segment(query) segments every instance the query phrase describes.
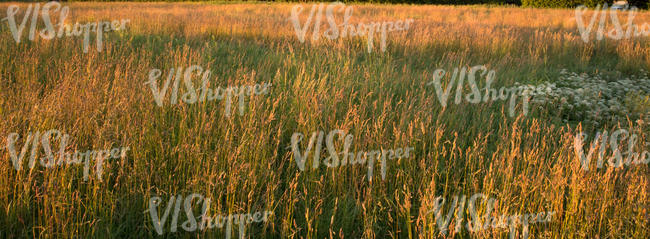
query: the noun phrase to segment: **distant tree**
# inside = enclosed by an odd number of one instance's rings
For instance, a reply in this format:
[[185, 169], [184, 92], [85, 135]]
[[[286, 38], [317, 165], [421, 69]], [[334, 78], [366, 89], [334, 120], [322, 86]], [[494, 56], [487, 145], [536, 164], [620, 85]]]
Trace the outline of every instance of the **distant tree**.
[[599, 5], [602, 6], [606, 3], [608, 6], [612, 6], [614, 1], [614, 0], [605, 1], [603, 0], [581, 0], [583, 1], [579, 1], [579, 5], [584, 5], [588, 7], [593, 8]]
[[[595, 7], [598, 5], [602, 5], [606, 3], [611, 6], [614, 0], [522, 0], [522, 5], [528, 7], [533, 7], [556, 8], [571, 8], [576, 7], [580, 5], [584, 5], [588, 7]], [[644, 0], [647, 1], [649, 0]]]
[[629, 0], [627, 1], [630, 6], [630, 7], [634, 6], [638, 8], [647, 9], [650, 5], [650, 0]]

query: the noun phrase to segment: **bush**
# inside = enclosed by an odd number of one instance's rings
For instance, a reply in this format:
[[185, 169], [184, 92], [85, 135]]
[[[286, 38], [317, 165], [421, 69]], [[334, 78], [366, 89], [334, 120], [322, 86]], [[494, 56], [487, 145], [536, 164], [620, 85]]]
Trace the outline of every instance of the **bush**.
[[575, 0], [522, 0], [522, 5], [526, 7], [545, 7], [556, 8], [569, 7], [573, 7], [577, 4]]
[[[571, 8], [576, 7], [580, 5], [584, 5], [588, 7], [594, 7], [598, 5], [602, 5], [606, 3], [611, 6], [613, 4], [613, 0], [522, 0], [522, 5], [526, 7], [533, 7], [556, 8]], [[649, 1], [645, 0], [643, 1]]]
[[607, 1], [605, 0], [583, 0], [578, 2], [580, 2], [579, 6], [580, 5], [584, 5], [588, 7], [593, 8], [599, 5], [602, 6], [606, 3], [609, 5], [607, 6], [612, 6], [614, 1], [612, 0]]
[[480, 2], [483, 2], [481, 3], [496, 4], [511, 4], [522, 5], [521, 0], [485, 0]]
[[[302, 3], [321, 2], [332, 2], [339, 1], [345, 3], [391, 3], [395, 4], [399, 3], [422, 4], [435, 4], [456, 5], [479, 4], [497, 4], [501, 5], [506, 4], [512, 4], [521, 5], [521, 0], [267, 0], [273, 2], [298, 2]], [[139, 2], [152, 1], [175, 2], [186, 2], [207, 1], [211, 0], [55, 0], [58, 1], [85, 2], [93, 1], [104, 2], [113, 2], [134, 1]], [[17, 0], [20, 1], [44, 1], [42, 0]], [[247, 1], [245, 0], [220, 0], [223, 1]], [[0, 0], [1, 1], [7, 1], [5, 0]]]
[[634, 6], [638, 8], [647, 9], [650, 5], [650, 0], [628, 0], [630, 7]]

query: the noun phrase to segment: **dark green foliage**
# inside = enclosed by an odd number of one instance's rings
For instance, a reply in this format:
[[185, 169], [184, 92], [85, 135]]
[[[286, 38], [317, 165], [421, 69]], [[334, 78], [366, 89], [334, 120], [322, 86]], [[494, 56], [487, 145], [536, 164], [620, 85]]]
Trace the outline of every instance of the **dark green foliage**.
[[593, 8], [599, 5], [602, 6], [606, 3], [608, 6], [612, 6], [612, 5], [614, 1], [612, 0], [581, 0], [583, 1], [578, 1], [579, 3], [579, 5], [584, 5], [588, 7]]
[[[372, 3], [392, 3], [397, 4], [401, 3], [408, 4], [435, 4], [458, 5], [481, 4], [496, 4], [500, 5], [509, 4], [521, 5], [521, 0], [337, 0], [345, 3], [365, 3], [363, 2]], [[73, 2], [87, 2], [91, 1], [104, 2], [126, 1], [143, 2], [151, 1], [176, 2], [188, 2], [211, 1], [209, 0], [67, 0]], [[331, 0], [272, 0], [269, 2], [336, 2]], [[233, 1], [229, 0], [216, 0], [216, 2], [247, 2], [244, 0], [237, 0]]]
[[522, 0], [522, 5], [528, 7], [533, 7], [556, 8], [570, 8], [575, 7], [580, 5], [584, 5], [588, 7], [594, 7], [598, 5], [603, 5], [606, 3], [611, 6], [614, 0]]
[[648, 8], [650, 5], [650, 0], [628, 0], [628, 2], [631, 7], [634, 6], [638, 8], [648, 9]]
[[[614, 0], [337, 0], [346, 3], [377, 3], [408, 4], [434, 4], [457, 5], [486, 4], [506, 5], [507, 4], [522, 5], [526, 7], [555, 8], [573, 8], [582, 5], [592, 8], [606, 3], [610, 6], [613, 4]], [[148, 2], [153, 0], [56, 0], [54, 1], [85, 2], [114, 2], [123, 1], [144, 2]], [[628, 0], [630, 6], [634, 6], [643, 9], [647, 9], [650, 5], [650, 0]], [[271, 2], [336, 2], [331, 0], [273, 0], [269, 1]], [[175, 2], [197, 2], [212, 1], [210, 0], [154, 0], [152, 1]], [[246, 2], [246, 0], [217, 0], [214, 2]], [[42, 0], [21, 0], [24, 2], [42, 2]]]

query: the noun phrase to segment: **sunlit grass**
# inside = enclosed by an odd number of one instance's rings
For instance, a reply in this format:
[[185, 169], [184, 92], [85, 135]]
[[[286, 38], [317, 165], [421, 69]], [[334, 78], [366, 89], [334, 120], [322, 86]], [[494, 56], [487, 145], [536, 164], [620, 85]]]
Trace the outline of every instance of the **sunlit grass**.
[[[199, 193], [213, 200], [211, 212], [225, 214], [273, 210], [272, 222], [246, 228], [251, 238], [395, 238], [399, 237], [436, 238], [440, 233], [430, 212], [435, 198], [482, 193], [498, 200], [497, 214], [557, 211], [557, 216], [552, 223], [531, 226], [532, 238], [594, 237], [641, 238], [649, 237], [648, 165], [583, 172], [572, 148], [577, 122], [566, 124], [556, 117], [552, 105], [525, 116], [508, 117], [507, 106], [500, 101], [486, 104], [452, 104], [443, 110], [432, 87], [426, 85], [435, 70], [484, 64], [498, 73], [495, 88], [520, 83], [554, 82], [562, 68], [575, 72], [622, 72], [629, 75], [650, 67], [650, 42], [647, 37], [622, 41], [582, 42], [571, 10], [521, 9], [512, 7], [371, 5], [354, 5], [353, 22], [389, 21], [410, 18], [416, 19], [410, 31], [389, 33], [387, 51], [367, 53], [365, 37], [299, 42], [288, 19], [292, 4], [100, 3], [72, 3], [69, 21], [132, 19], [126, 31], [107, 34], [101, 53], [92, 48], [84, 55], [81, 37], [14, 42], [5, 21], [0, 22], [0, 138], [3, 143], [7, 134], [59, 129], [71, 135], [70, 150], [130, 146], [126, 159], [105, 162], [103, 180], [82, 181], [82, 170], [75, 166], [15, 171], [5, 149], [0, 154], [0, 238], [38, 237], [51, 238], [155, 237], [147, 209], [149, 197]], [[248, 99], [244, 115], [225, 116], [223, 102], [157, 107], [150, 90], [144, 83], [151, 68], [163, 69], [199, 65], [212, 71], [214, 87], [272, 82], [270, 94]], [[385, 181], [376, 176], [370, 184], [364, 167], [319, 168], [315, 171], [299, 171], [289, 147], [291, 134], [342, 129], [354, 135], [352, 151], [415, 146], [415, 156], [389, 163]], [[223, 237], [223, 229], [189, 233], [167, 233], [169, 237]], [[483, 238], [506, 237], [508, 230], [486, 230], [472, 235]], [[640, 135], [639, 142], [650, 141], [637, 124], [620, 126]], [[644, 12], [635, 17], [638, 22], [650, 22], [650, 13]], [[5, 17], [8, 3], [1, 3], [0, 18]]]

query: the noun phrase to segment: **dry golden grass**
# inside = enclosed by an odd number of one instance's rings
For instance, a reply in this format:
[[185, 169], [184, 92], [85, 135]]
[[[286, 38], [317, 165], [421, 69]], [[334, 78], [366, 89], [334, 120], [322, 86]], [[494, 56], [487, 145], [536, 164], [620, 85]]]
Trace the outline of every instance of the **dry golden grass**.
[[[621, 72], [627, 75], [650, 69], [650, 44], [647, 37], [628, 40], [585, 43], [581, 40], [571, 10], [524, 9], [509, 7], [459, 6], [354, 5], [353, 22], [389, 21], [414, 18], [413, 30], [389, 34], [388, 51], [367, 53], [365, 38], [347, 38], [300, 43], [288, 18], [293, 4], [115, 3], [71, 3], [68, 22], [131, 19], [125, 32], [109, 33], [102, 52], [83, 53], [81, 37], [15, 43], [4, 20], [0, 25], [0, 140], [14, 131], [23, 136], [30, 132], [59, 129], [71, 135], [69, 150], [129, 146], [131, 150], [125, 159], [104, 162], [103, 182], [93, 178], [83, 182], [81, 166], [15, 170], [5, 149], [0, 153], [0, 238], [36, 237], [41, 238], [131, 238], [156, 236], [147, 210], [150, 197], [197, 193], [213, 199], [211, 210], [223, 214], [273, 210], [272, 222], [248, 227], [250, 238], [442, 238], [430, 212], [435, 198], [482, 193], [498, 200], [496, 215], [556, 211], [557, 215], [552, 223], [531, 225], [532, 238], [649, 238], [650, 212], [648, 165], [582, 171], [572, 145], [578, 122], [563, 123], [551, 105], [528, 116], [507, 117], [507, 107], [501, 103], [451, 105], [443, 110], [432, 87], [426, 86], [434, 70], [483, 64], [497, 71], [497, 86], [554, 81], [562, 67], [574, 72]], [[196, 65], [211, 69], [219, 86], [272, 82], [271, 94], [247, 100], [245, 115], [224, 116], [222, 101], [158, 107], [145, 83], [149, 70]], [[343, 129], [354, 135], [353, 151], [414, 146], [414, 157], [389, 162], [386, 180], [374, 179], [370, 184], [364, 167], [321, 168], [315, 171], [298, 171], [289, 147], [291, 134]], [[224, 230], [168, 233], [164, 236], [185, 238], [223, 236]], [[508, 230], [487, 230], [470, 234], [464, 229], [456, 236], [485, 238], [506, 237]], [[632, 123], [620, 126], [640, 135], [639, 142], [648, 142], [647, 129]], [[635, 22], [650, 22], [650, 12], [638, 14]], [[0, 3], [0, 18], [4, 16], [9, 3]]]

